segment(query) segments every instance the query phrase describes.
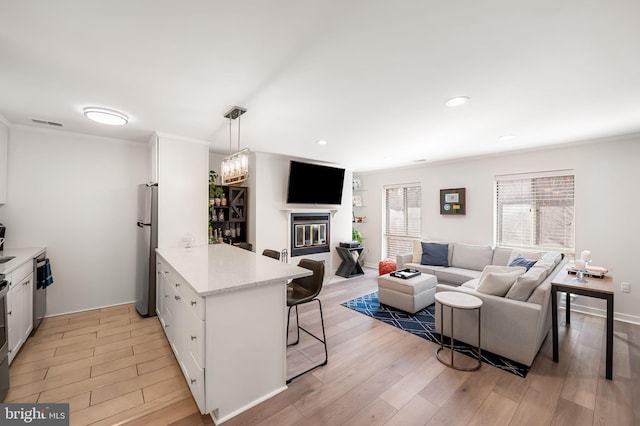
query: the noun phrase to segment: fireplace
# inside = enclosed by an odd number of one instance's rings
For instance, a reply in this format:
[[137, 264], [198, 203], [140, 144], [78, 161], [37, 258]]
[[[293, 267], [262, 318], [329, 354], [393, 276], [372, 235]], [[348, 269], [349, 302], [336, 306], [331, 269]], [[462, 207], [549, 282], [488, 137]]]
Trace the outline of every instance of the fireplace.
[[330, 213], [291, 213], [291, 257], [320, 253], [330, 252]]

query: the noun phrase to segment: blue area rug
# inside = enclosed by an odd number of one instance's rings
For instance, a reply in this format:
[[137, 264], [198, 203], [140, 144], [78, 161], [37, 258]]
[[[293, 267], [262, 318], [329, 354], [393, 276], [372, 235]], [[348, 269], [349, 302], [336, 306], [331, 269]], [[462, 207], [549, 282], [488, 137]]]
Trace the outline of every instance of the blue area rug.
[[[343, 303], [341, 305], [346, 307], [428, 340], [440, 345], [440, 334], [435, 331], [435, 305], [431, 305], [412, 315], [406, 312], [384, 305], [380, 305], [377, 292], [369, 294]], [[524, 378], [528, 373], [529, 367], [487, 351], [482, 350], [482, 362]], [[454, 350], [458, 352], [477, 359], [477, 348], [462, 342], [454, 341]], [[449, 339], [446, 335], [444, 341], [445, 347], [451, 343]]]

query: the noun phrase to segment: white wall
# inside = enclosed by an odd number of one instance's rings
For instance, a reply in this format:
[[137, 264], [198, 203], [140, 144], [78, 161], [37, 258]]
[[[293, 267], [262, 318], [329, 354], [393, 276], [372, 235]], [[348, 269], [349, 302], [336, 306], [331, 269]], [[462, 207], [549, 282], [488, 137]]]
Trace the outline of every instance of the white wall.
[[208, 161], [208, 143], [201, 141], [185, 139], [174, 136], [159, 134], [158, 139], [158, 247], [174, 247], [184, 245], [184, 237], [189, 233], [195, 240], [192, 245], [208, 245]]
[[[365, 243], [371, 249], [369, 262], [376, 262], [382, 258], [382, 197], [384, 184], [420, 182], [422, 186], [422, 237], [437, 240], [493, 245], [494, 181], [495, 175], [566, 169], [575, 169], [576, 249], [578, 253], [585, 249], [591, 250], [594, 263], [608, 268], [615, 282], [615, 305], [616, 318], [640, 323], [640, 280], [634, 265], [636, 254], [637, 240], [640, 235], [640, 222], [636, 219], [640, 208], [637, 185], [640, 180], [640, 169], [637, 164], [640, 157], [640, 135], [586, 142], [582, 144], [492, 157], [426, 165], [417, 167], [359, 174], [366, 189], [366, 208], [361, 214], [367, 215], [367, 223], [362, 225], [366, 238]], [[443, 216], [439, 214], [439, 189], [466, 187], [467, 216]], [[602, 314], [605, 306], [601, 301], [578, 296], [576, 305], [587, 311]], [[620, 282], [630, 282], [632, 286], [631, 294], [620, 293]]]
[[[331, 211], [331, 252], [311, 255], [305, 257], [326, 261], [326, 279], [334, 275], [340, 263], [335, 247], [341, 241], [351, 241], [351, 187], [352, 173], [348, 169], [345, 173], [345, 182], [341, 206], [325, 206], [287, 205], [286, 202], [289, 168], [291, 157], [257, 152], [251, 154], [249, 179], [241, 185], [249, 187], [248, 232], [248, 242], [252, 243], [255, 252], [260, 253], [265, 249], [273, 249], [279, 251], [286, 248], [290, 253], [289, 238], [289, 218], [292, 211]], [[219, 165], [222, 157], [215, 154], [210, 154], [210, 169], [219, 170]], [[290, 257], [289, 261], [296, 264], [302, 257]]]
[[134, 301], [135, 295], [135, 271], [137, 184], [148, 181], [148, 147], [142, 144], [70, 133], [14, 126], [10, 130], [8, 162], [8, 200], [6, 205], [0, 207], [0, 220], [7, 228], [6, 247], [23, 247], [46, 246], [48, 255], [51, 259], [54, 283], [47, 291], [47, 316]]

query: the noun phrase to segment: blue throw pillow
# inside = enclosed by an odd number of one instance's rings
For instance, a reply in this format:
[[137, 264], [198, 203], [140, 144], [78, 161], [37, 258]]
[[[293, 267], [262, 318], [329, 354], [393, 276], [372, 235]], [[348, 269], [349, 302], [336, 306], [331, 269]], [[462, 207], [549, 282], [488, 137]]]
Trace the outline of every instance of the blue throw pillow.
[[422, 254], [421, 263], [422, 265], [441, 266], [448, 267], [448, 244], [430, 243], [421, 242], [422, 248]]
[[518, 266], [525, 267], [527, 271], [538, 261], [536, 260], [526, 258], [521, 255], [517, 255], [508, 266], [512, 267], [513, 266]]

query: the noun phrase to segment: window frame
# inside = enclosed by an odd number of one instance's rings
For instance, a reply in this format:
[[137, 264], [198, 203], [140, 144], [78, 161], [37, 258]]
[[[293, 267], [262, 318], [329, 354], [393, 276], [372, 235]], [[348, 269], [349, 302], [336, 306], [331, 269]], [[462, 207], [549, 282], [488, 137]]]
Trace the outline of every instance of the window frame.
[[[540, 172], [503, 175], [496, 175], [494, 181], [494, 226], [493, 237], [495, 246], [511, 248], [518, 248], [528, 250], [551, 250], [560, 251], [571, 257], [575, 254], [575, 170], [569, 169]], [[531, 237], [533, 242], [525, 245], [524, 241], [504, 241], [505, 228], [501, 226], [505, 221], [501, 215], [501, 207], [511, 204], [515, 205], [518, 202], [501, 202], [500, 197], [500, 182], [515, 181], [530, 181], [530, 197], [521, 199], [520, 201], [528, 201], [532, 228]], [[545, 234], [541, 220], [544, 209], [554, 205], [558, 207], [563, 207], [569, 209], [571, 233], [568, 240], [563, 240], [562, 244], [556, 245], [543, 242], [545, 236], [554, 235], [553, 231]], [[563, 178], [571, 176], [571, 183], [558, 188], [571, 191], [570, 197], [564, 199], [544, 198], [540, 196], [544, 193], [539, 189], [545, 186], [536, 185], [536, 181], [552, 178]]]
[[[403, 241], [411, 242], [407, 252], [412, 252], [413, 248], [413, 242], [421, 239], [422, 221], [422, 184], [418, 182], [411, 182], [402, 184], [385, 185], [382, 190], [383, 208], [382, 235], [383, 233], [382, 244], [382, 251], [385, 255], [385, 258], [391, 258], [395, 259], [395, 255], [403, 253], [389, 254], [390, 245], [388, 240]], [[389, 223], [388, 190], [403, 189], [403, 203], [404, 233], [389, 233]], [[417, 188], [419, 191], [418, 208], [417, 217], [409, 218], [410, 214], [408, 205], [409, 199], [407, 196], [407, 190], [411, 188]], [[417, 228], [415, 235], [410, 232], [412, 228], [411, 222], [417, 223]]]

